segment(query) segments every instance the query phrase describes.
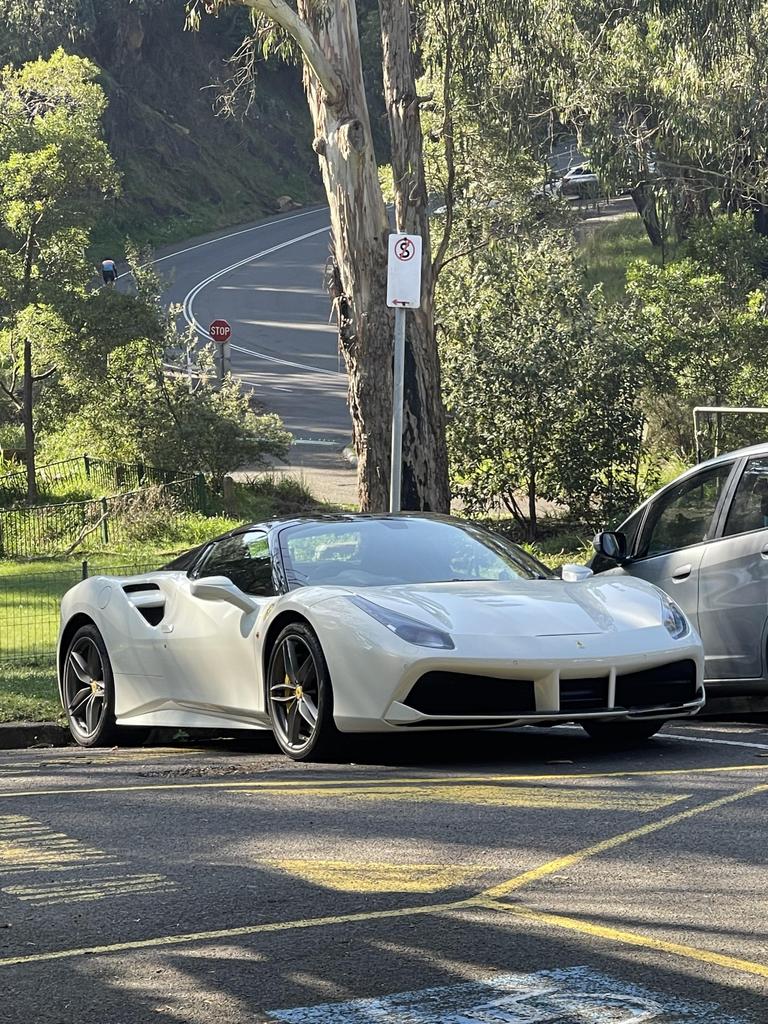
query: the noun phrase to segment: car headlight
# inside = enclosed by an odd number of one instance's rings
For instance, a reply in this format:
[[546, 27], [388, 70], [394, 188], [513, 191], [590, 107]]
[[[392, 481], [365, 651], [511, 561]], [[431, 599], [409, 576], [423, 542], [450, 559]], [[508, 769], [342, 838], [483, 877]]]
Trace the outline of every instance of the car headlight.
[[399, 638], [407, 642], [418, 646], [442, 649], [454, 649], [454, 644], [449, 634], [410, 617], [378, 605], [360, 596], [353, 596], [349, 599], [359, 608], [382, 624]]
[[673, 639], [682, 639], [690, 633], [691, 629], [690, 625], [685, 615], [675, 602], [667, 597], [662, 598], [662, 619], [665, 627]]

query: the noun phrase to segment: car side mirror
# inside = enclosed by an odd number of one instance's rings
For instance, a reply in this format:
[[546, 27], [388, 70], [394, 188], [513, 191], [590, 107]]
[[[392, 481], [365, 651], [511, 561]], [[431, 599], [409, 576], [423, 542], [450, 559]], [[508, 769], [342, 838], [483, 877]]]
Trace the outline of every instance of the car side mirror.
[[590, 578], [593, 574], [593, 570], [587, 566], [578, 564], [572, 564], [566, 563], [561, 568], [561, 579], [566, 582], [578, 582]]
[[595, 535], [593, 542], [593, 548], [597, 553], [618, 564], [622, 564], [628, 560], [626, 536], [622, 533], [618, 532], [603, 531]]
[[241, 591], [231, 580], [223, 576], [202, 577], [191, 581], [190, 590], [193, 596], [205, 600], [218, 600], [227, 602], [238, 608], [246, 614], [256, 610], [259, 606], [255, 601]]

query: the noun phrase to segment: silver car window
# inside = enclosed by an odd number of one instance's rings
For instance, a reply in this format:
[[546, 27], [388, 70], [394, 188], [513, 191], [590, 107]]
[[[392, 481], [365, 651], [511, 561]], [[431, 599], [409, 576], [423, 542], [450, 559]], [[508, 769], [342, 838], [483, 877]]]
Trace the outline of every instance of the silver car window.
[[731, 536], [742, 533], [768, 528], [768, 455], [748, 460], [735, 492], [728, 515], [723, 536]]
[[665, 492], [652, 506], [646, 520], [637, 557], [651, 557], [710, 540], [714, 516], [723, 489], [728, 480], [733, 466], [733, 462], [713, 467], [683, 481]]

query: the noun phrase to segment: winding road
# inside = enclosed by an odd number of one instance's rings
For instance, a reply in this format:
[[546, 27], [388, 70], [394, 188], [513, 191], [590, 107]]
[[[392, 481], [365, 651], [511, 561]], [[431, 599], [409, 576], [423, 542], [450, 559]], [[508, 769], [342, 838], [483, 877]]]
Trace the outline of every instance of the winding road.
[[346, 401], [346, 377], [337, 351], [337, 332], [330, 315], [330, 304], [323, 282], [329, 242], [329, 215], [326, 208], [303, 210], [207, 236], [157, 254], [152, 262], [166, 283], [165, 301], [183, 307], [184, 318], [204, 337], [209, 324], [216, 318], [226, 319], [232, 327], [232, 367], [246, 383], [253, 385], [257, 396], [267, 409], [278, 413], [295, 436], [296, 443], [339, 450], [350, 441], [351, 424]]

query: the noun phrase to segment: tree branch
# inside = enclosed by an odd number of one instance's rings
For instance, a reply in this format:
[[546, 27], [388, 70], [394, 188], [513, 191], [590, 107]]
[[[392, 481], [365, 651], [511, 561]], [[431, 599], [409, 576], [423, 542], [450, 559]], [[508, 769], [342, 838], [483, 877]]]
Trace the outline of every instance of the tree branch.
[[47, 370], [42, 373], [33, 375], [32, 378], [33, 383], [35, 383], [49, 379], [52, 376], [57, 372], [57, 366], [52, 366]]
[[451, 241], [454, 217], [456, 169], [453, 111], [452, 105], [453, 47], [453, 30], [450, 5], [454, 0], [444, 0], [445, 22], [445, 36], [446, 42], [442, 86], [443, 121], [442, 132], [447, 175], [445, 191], [446, 215], [443, 233], [433, 263], [433, 271], [436, 278], [444, 265], [447, 252]]
[[22, 409], [22, 402], [15, 393], [15, 390], [10, 388], [0, 379], [0, 389], [14, 405], [18, 409]]
[[247, 7], [264, 15], [287, 32], [295, 41], [300, 48], [306, 61], [323, 87], [331, 104], [339, 104], [343, 95], [343, 87], [341, 78], [323, 52], [311, 30], [293, 9], [283, 0], [233, 0], [238, 4]]

